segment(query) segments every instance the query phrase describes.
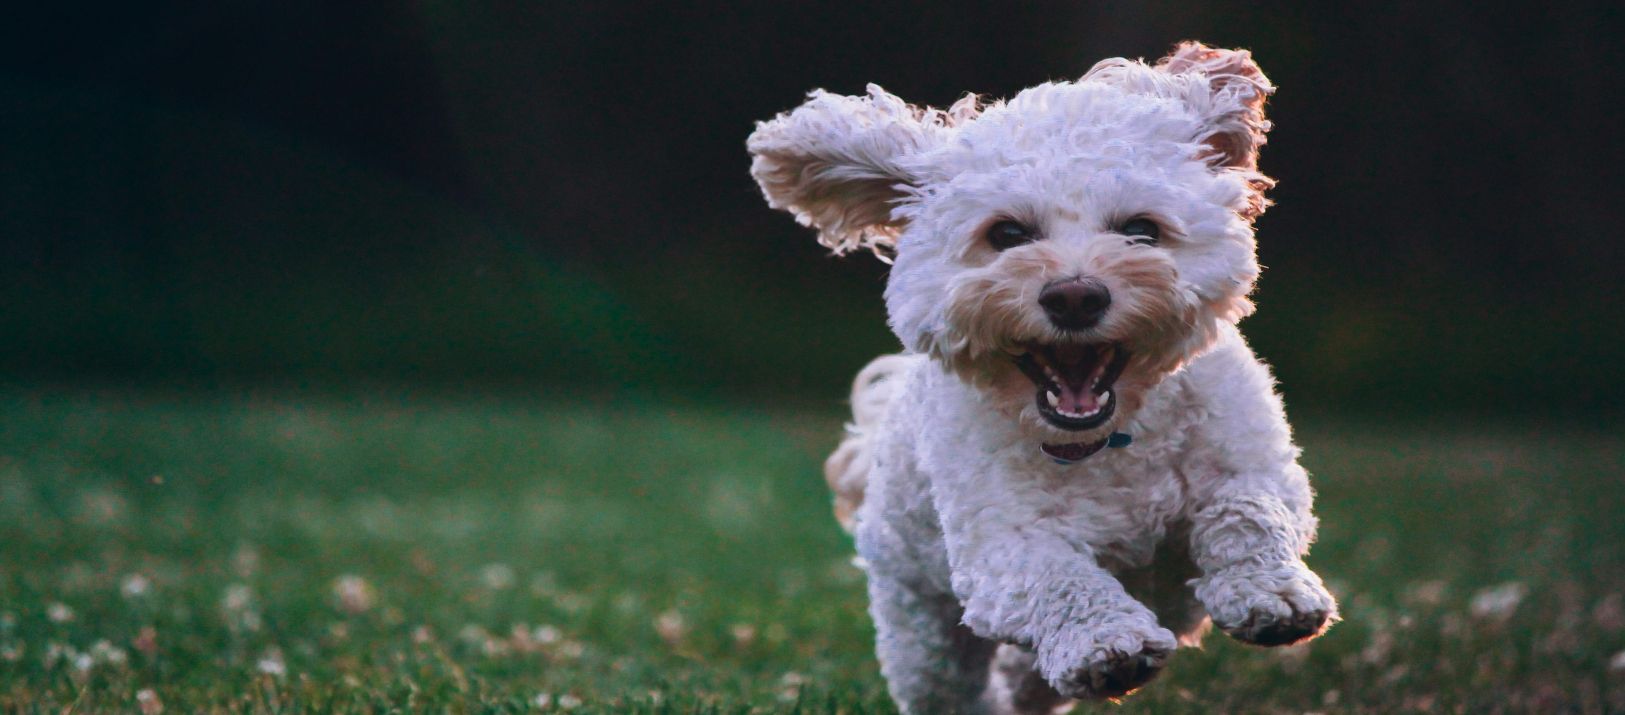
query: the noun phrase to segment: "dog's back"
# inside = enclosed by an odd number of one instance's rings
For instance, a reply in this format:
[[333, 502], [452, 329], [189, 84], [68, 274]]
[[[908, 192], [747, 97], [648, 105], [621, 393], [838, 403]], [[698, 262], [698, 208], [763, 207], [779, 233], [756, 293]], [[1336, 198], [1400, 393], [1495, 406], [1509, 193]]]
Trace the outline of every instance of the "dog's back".
[[919, 355], [891, 354], [876, 358], [863, 368], [855, 378], [850, 397], [854, 417], [846, 428], [846, 434], [837, 448], [825, 461], [824, 468], [827, 483], [834, 493], [836, 518], [846, 530], [852, 531], [854, 514], [863, 501], [873, 460], [872, 434], [878, 429], [902, 383], [901, 377], [923, 358]]

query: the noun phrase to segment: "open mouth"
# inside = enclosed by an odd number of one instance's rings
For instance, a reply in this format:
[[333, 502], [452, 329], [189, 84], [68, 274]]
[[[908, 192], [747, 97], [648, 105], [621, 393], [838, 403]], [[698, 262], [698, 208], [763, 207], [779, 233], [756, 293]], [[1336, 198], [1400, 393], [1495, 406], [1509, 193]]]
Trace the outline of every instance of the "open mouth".
[[1116, 400], [1111, 388], [1126, 366], [1131, 353], [1119, 345], [1111, 343], [1085, 344], [1064, 343], [1047, 345], [1031, 344], [1024, 346], [1027, 351], [1014, 358], [1016, 365], [1037, 387], [1036, 405], [1040, 414], [1048, 423], [1063, 430], [1081, 431], [1099, 427], [1110, 419], [1116, 407]]

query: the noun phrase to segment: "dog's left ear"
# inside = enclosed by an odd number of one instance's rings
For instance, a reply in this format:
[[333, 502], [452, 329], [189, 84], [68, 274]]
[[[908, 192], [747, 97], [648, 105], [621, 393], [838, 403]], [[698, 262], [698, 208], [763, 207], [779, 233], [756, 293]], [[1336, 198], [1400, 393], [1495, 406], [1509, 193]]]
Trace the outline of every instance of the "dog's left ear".
[[1155, 69], [1174, 75], [1195, 75], [1205, 78], [1206, 92], [1196, 91], [1186, 97], [1207, 122], [1200, 140], [1211, 148], [1213, 160], [1217, 166], [1256, 172], [1259, 148], [1266, 142], [1266, 133], [1272, 128], [1263, 111], [1266, 98], [1276, 90], [1247, 50], [1218, 49], [1188, 40], [1176, 46], [1172, 53], [1158, 62]]
[[892, 210], [922, 179], [908, 160], [943, 143], [960, 108], [946, 112], [917, 108], [871, 83], [865, 97], [851, 97], [815, 90], [799, 108], [758, 124], [746, 145], [753, 158], [751, 171], [771, 206], [789, 211], [803, 224], [818, 228], [820, 243], [840, 254], [866, 247], [883, 256], [892, 251], [905, 220]]

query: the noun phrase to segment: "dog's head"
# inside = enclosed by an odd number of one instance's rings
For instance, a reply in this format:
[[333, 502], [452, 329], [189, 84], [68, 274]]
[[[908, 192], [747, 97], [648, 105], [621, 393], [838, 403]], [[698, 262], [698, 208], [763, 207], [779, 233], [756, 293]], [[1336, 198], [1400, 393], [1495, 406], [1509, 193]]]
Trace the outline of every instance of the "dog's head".
[[885, 294], [892, 328], [910, 349], [928, 354], [989, 396], [992, 405], [1047, 441], [1098, 439], [1141, 405], [1146, 391], [1213, 343], [1222, 325], [1238, 321], [1253, 310], [1247, 297], [1259, 272], [1251, 221], [1268, 205], [1262, 193], [1273, 183], [1256, 169], [1257, 152], [1269, 127], [1261, 109], [1273, 87], [1247, 53], [1185, 43], [1154, 66], [1121, 59], [1103, 60], [1076, 82], [1046, 83], [984, 108], [971, 96], [945, 111], [915, 107], [871, 84], [864, 98], [813, 92], [803, 106], [759, 125], [749, 141], [754, 173], [772, 207], [787, 209], [838, 253], [866, 247], [895, 261]]

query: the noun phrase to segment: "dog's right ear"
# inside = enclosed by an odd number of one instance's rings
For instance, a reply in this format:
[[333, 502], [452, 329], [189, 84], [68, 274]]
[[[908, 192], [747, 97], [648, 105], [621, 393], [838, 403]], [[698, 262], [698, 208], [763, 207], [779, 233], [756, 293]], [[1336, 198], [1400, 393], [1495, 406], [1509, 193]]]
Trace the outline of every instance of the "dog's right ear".
[[871, 83], [865, 97], [842, 96], [815, 89], [802, 106], [759, 124], [746, 143], [753, 158], [751, 171], [771, 206], [792, 212], [799, 222], [819, 230], [819, 242], [839, 254], [866, 247], [884, 257], [892, 252], [905, 220], [893, 214], [894, 207], [922, 182], [910, 159], [944, 142], [954, 121], [974, 112], [974, 106], [957, 106], [948, 112], [917, 108]]

